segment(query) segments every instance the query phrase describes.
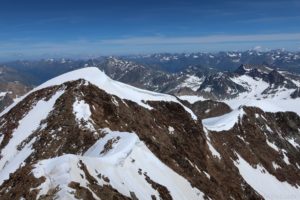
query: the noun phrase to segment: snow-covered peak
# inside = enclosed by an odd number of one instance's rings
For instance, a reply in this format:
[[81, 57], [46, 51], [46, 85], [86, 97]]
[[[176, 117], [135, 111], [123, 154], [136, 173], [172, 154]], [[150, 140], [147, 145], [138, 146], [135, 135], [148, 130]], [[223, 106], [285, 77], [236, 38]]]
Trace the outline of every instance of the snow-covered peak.
[[[78, 80], [83, 79], [88, 82], [97, 86], [105, 91], [110, 94], [115, 95], [122, 99], [126, 99], [135, 102], [144, 107], [151, 109], [149, 105], [144, 102], [147, 101], [169, 101], [179, 103], [181, 104], [175, 97], [170, 95], [158, 93], [140, 89], [117, 81], [115, 81], [110, 78], [102, 71], [95, 67], [89, 67], [70, 72], [57, 77], [46, 82], [35, 89], [37, 90], [56, 85], [60, 85], [66, 82]], [[196, 117], [189, 108], [184, 107], [187, 111], [191, 113], [194, 119], [196, 119]]]
[[[85, 84], [91, 84], [95, 85], [109, 94], [118, 96], [119, 98], [133, 101], [142, 106], [149, 109], [153, 108], [145, 102], [148, 101], [158, 101], [175, 102], [181, 104], [187, 112], [189, 112], [195, 121], [197, 118], [192, 111], [188, 108], [184, 106], [178, 101], [176, 97], [170, 95], [159, 93], [149, 91], [137, 88], [123, 83], [113, 80], [109, 77], [102, 71], [95, 67], [87, 67], [81, 69], [66, 73], [52, 79], [37, 87], [27, 94], [26, 96], [31, 93], [38, 90], [53, 86], [60, 85], [67, 82], [74, 81], [82, 79], [85, 80]], [[18, 101], [4, 111], [0, 116], [4, 114], [19, 102]], [[23, 99], [21, 97], [20, 101]]]

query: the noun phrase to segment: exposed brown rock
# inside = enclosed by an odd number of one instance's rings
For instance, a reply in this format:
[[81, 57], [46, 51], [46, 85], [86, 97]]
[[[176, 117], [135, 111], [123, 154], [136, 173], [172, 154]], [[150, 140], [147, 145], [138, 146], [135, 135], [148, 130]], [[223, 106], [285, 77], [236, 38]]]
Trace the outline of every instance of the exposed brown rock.
[[[39, 99], [48, 99], [57, 91], [61, 89], [65, 90], [64, 94], [56, 101], [54, 109], [43, 123], [47, 125], [42, 129], [38, 129], [31, 134], [25, 143], [35, 136], [36, 140], [31, 148], [35, 150], [26, 161], [26, 165], [15, 172], [0, 188], [0, 196], [8, 199], [13, 197], [19, 199], [22, 195], [34, 200], [37, 191], [30, 192], [30, 188], [36, 188], [43, 182], [44, 178], [36, 179], [31, 173], [31, 166], [39, 160], [52, 158], [66, 154], [82, 155], [88, 149], [99, 139], [106, 134], [100, 130], [107, 127], [113, 130], [131, 132], [135, 132], [153, 153], [163, 162], [190, 182], [192, 186], [197, 188], [204, 193], [206, 198], [217, 199], [263, 199], [260, 195], [244, 181], [234, 164], [237, 157], [237, 153], [253, 166], [260, 164], [270, 173], [280, 180], [285, 181], [293, 185], [300, 184], [300, 172], [296, 165], [300, 163], [299, 148], [298, 150], [280, 137], [297, 137], [297, 132], [300, 127], [300, 117], [292, 113], [265, 113], [259, 109], [244, 107], [245, 115], [230, 131], [204, 133], [201, 118], [220, 115], [230, 111], [228, 106], [211, 101], [201, 102], [194, 105], [189, 105], [199, 117], [198, 121], [193, 120], [190, 115], [180, 104], [172, 102], [147, 102], [153, 109], [149, 110], [131, 101], [122, 99], [111, 95], [91, 84], [83, 84], [84, 80], [78, 80], [32, 93], [6, 114], [0, 118], [0, 130], [5, 136], [0, 146], [0, 151], [7, 144], [14, 129], [18, 126], [18, 122]], [[102, 199], [129, 199], [119, 193], [109, 185], [110, 180], [98, 174], [108, 185], [100, 186], [98, 182], [89, 172], [84, 163], [80, 161], [79, 165], [89, 183], [88, 188], [84, 188], [74, 181], [68, 185], [74, 189], [76, 198], [93, 199], [93, 193]], [[73, 113], [72, 105], [76, 99], [85, 101], [91, 108], [93, 124], [95, 132], [85, 127], [83, 122], [77, 122]], [[158, 191], [163, 199], [171, 199], [167, 188], [154, 182], [150, 177], [144, 175], [149, 183]], [[290, 163], [290, 166], [282, 161], [283, 154], [274, 150], [266, 144], [266, 138], [275, 143], [278, 147], [286, 150]], [[207, 146], [208, 138], [215, 149], [221, 154], [221, 159], [214, 157]], [[275, 160], [282, 168], [275, 170], [271, 164]], [[116, 141], [111, 140], [106, 146], [108, 151]], [[47, 199], [55, 195], [56, 190], [51, 190]], [[174, 127], [174, 134], [169, 134], [168, 127]], [[205, 115], [207, 108], [212, 110], [209, 114]], [[271, 128], [272, 132], [268, 131], [266, 124]], [[209, 173], [209, 177], [204, 172]], [[142, 171], [138, 172], [142, 175]]]
[[188, 107], [193, 110], [193, 111], [199, 118], [203, 119], [207, 118], [220, 116], [230, 112], [231, 110], [231, 108], [226, 104], [222, 102], [219, 102], [210, 100], [207, 100], [203, 101], [198, 101], [192, 104], [186, 101], [181, 101], [182, 103]]

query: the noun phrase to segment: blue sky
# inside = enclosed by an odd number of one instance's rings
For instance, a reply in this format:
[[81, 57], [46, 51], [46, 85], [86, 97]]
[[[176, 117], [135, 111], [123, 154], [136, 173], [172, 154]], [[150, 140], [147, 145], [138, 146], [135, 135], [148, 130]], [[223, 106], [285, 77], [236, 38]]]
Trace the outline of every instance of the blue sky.
[[205, 51], [238, 50], [244, 50], [259, 46], [272, 49], [283, 48], [296, 51], [300, 50], [300, 0], [251, 0], [219, 0], [202, 1], [198, 0], [173, 1], [169, 0], [132, 0], [109, 0], [98, 1], [88, 0], [50, 0], [0, 0], [0, 59], [36, 58], [49, 57], [82, 57], [103, 55], [140, 54], [158, 52], [182, 52]]

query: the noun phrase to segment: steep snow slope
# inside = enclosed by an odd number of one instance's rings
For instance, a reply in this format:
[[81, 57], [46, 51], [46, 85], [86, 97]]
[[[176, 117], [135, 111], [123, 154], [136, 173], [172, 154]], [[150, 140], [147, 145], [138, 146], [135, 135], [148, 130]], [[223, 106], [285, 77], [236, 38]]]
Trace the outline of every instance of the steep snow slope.
[[229, 113], [218, 117], [209, 118], [202, 120], [203, 125], [209, 130], [214, 131], [226, 131], [232, 128], [238, 121], [240, 119], [243, 117], [244, 112], [242, 108], [240, 108]]
[[248, 184], [249, 184], [267, 200], [271, 200], [292, 199], [298, 199], [300, 195], [300, 191], [298, 187], [292, 186], [286, 182], [282, 182], [277, 179], [272, 175], [263, 167], [259, 165], [259, 166], [254, 167], [252, 166], [239, 155], [237, 155], [239, 159], [235, 161], [235, 164], [239, 170], [240, 173]]
[[52, 111], [55, 102], [63, 93], [63, 91], [58, 91], [49, 101], [42, 100], [36, 103], [36, 104], [29, 113], [20, 120], [18, 128], [15, 129], [12, 134], [12, 138], [9, 142], [1, 152], [0, 167], [1, 171], [0, 172], [0, 186], [3, 181], [9, 178], [9, 173], [13, 173], [24, 161], [32, 152], [31, 146], [35, 139], [34, 138], [24, 147], [22, 151], [19, 151], [18, 148], [23, 142], [28, 137], [32, 134], [32, 132], [39, 128], [42, 120], [46, 118], [50, 111]]

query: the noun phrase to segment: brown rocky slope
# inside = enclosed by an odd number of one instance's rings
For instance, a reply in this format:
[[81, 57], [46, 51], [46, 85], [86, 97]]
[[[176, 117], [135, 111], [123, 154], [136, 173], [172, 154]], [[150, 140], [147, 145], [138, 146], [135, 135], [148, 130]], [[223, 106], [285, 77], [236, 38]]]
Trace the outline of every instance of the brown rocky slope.
[[[300, 117], [293, 113], [266, 113], [259, 109], [250, 107], [241, 108], [243, 114], [238, 117], [233, 127], [228, 130], [215, 131], [203, 126], [200, 116], [196, 118], [188, 108], [171, 96], [152, 93], [114, 82], [97, 69], [87, 68], [76, 72], [80, 77], [73, 76], [74, 72], [59, 77], [37, 88], [15, 105], [3, 112], [0, 119], [0, 168], [0, 199], [63, 199], [67, 197], [73, 199], [214, 199], [261, 199], [269, 197], [298, 197], [300, 181], [300, 162], [299, 141]], [[262, 181], [265, 176], [272, 180], [271, 184], [282, 186], [282, 191], [277, 191], [267, 188], [263, 191], [248, 178], [241, 167], [244, 162], [249, 173], [261, 173]], [[99, 76], [100, 81], [94, 81], [85, 74]], [[294, 192], [286, 196], [285, 190]]]

